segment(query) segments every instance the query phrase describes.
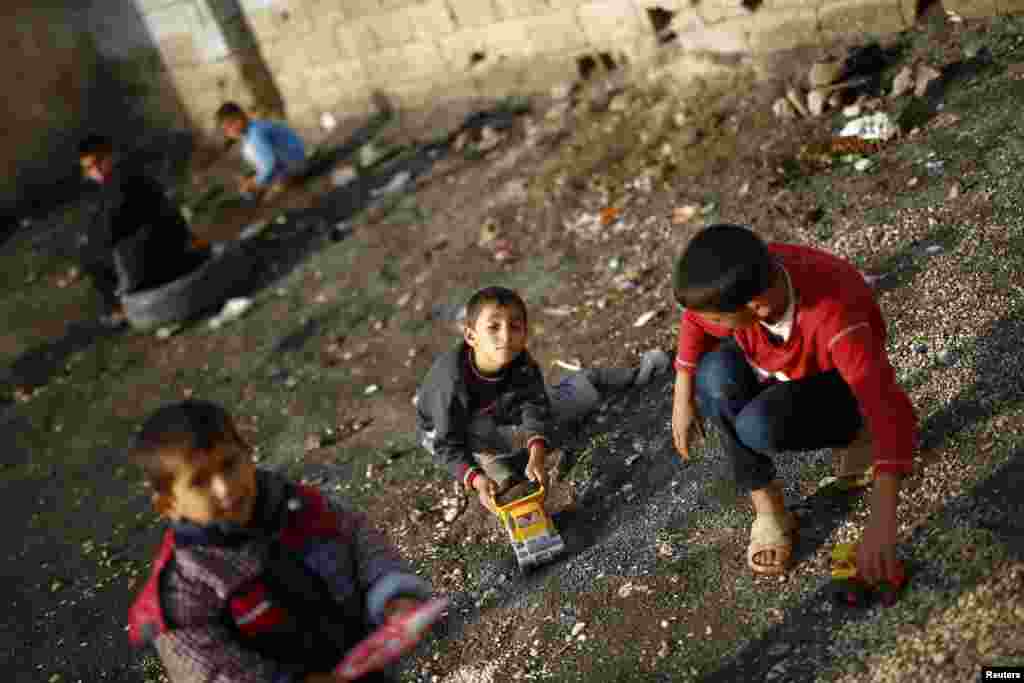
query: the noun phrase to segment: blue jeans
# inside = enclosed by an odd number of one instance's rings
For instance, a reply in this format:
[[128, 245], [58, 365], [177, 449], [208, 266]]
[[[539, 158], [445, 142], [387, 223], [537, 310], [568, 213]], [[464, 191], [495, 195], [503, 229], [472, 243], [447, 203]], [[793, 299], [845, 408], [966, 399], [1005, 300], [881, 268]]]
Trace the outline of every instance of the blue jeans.
[[736, 484], [741, 494], [766, 487], [777, 476], [771, 456], [786, 451], [802, 451], [845, 446], [853, 440], [863, 423], [857, 402], [849, 386], [835, 369], [798, 380], [765, 384], [760, 382], [735, 340], [730, 338], [700, 359], [695, 378], [695, 397], [700, 414], [716, 425], [723, 437], [726, 453], [733, 462]]

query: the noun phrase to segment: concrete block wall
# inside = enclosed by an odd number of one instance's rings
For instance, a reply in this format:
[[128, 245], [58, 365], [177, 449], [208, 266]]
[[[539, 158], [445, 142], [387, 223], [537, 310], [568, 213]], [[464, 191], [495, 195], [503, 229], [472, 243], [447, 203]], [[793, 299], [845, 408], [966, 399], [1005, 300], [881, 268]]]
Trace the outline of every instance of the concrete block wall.
[[[902, 31], [913, 25], [920, 0], [119, 0], [132, 3], [144, 22], [150, 48], [158, 50], [164, 69], [161, 88], [174, 90], [195, 127], [212, 132], [213, 113], [222, 101], [232, 99], [259, 110], [283, 114], [300, 128], [314, 128], [322, 112], [361, 115], [372, 110], [373, 94], [380, 91], [406, 107], [443, 107], [450, 103], [514, 94], [544, 92], [553, 84], [576, 78], [583, 67], [609, 68], [657, 66], [681, 81], [705, 81], [729, 74], [727, 55], [749, 63], [774, 50], [821, 45], [839, 38], [875, 36]], [[1024, 11], [1024, 0], [942, 0], [946, 8], [968, 17]], [[98, 35], [101, 48], [112, 38]]]

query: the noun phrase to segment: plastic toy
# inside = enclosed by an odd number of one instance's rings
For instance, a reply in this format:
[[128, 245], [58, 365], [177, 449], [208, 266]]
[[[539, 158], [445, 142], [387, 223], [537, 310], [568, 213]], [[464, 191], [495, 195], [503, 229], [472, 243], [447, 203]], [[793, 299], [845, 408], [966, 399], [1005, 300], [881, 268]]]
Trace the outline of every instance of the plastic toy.
[[432, 624], [439, 620], [448, 605], [448, 599], [440, 598], [430, 600], [417, 608], [394, 616], [389, 619], [369, 636], [356, 645], [334, 670], [334, 676], [341, 681], [355, 680], [370, 672], [379, 670], [415, 648]]
[[548, 561], [563, 551], [565, 547], [563, 540], [550, 517], [544, 509], [545, 488], [533, 483], [525, 495], [503, 505], [495, 504], [497, 512], [502, 524], [506, 528], [521, 571], [525, 572]]
[[837, 545], [832, 552], [831, 565], [831, 574], [832, 580], [831, 591], [833, 599], [837, 604], [853, 607], [866, 605], [875, 595], [884, 606], [890, 606], [896, 602], [900, 591], [907, 582], [902, 565], [900, 565], [898, 580], [894, 583], [884, 581], [871, 586], [860, 576], [856, 565], [857, 543], [843, 543]]

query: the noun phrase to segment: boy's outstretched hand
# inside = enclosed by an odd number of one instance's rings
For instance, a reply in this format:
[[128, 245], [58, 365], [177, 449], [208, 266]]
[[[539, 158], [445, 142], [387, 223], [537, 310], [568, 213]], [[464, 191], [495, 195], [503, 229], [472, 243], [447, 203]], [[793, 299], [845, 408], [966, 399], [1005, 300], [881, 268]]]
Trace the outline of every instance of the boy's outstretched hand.
[[546, 490], [548, 487], [548, 475], [546, 465], [546, 448], [542, 442], [531, 447], [527, 466], [526, 467], [526, 474], [529, 479], [536, 482]]
[[899, 583], [903, 575], [902, 565], [896, 556], [898, 528], [896, 515], [900, 482], [898, 476], [880, 473], [876, 479], [873, 495], [871, 516], [862, 540], [858, 546], [857, 565], [859, 573], [869, 584], [876, 584], [882, 581], [893, 583]]
[[673, 440], [676, 448], [684, 461], [689, 459], [689, 448], [693, 440], [693, 434], [703, 439], [705, 435], [704, 428], [691, 393], [687, 390], [682, 390], [678, 382], [673, 404], [672, 421]]
[[497, 494], [497, 484], [482, 473], [477, 475], [473, 481], [473, 486], [477, 493], [480, 504], [493, 514], [497, 514], [494, 500]]

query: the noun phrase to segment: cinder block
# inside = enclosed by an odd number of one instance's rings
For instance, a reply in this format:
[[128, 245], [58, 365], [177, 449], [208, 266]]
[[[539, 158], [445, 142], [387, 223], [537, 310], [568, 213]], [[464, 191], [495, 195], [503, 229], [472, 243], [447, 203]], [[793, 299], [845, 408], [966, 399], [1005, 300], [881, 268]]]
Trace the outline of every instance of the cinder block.
[[948, 12], [953, 12], [962, 17], [967, 18], [983, 18], [998, 15], [998, 6], [996, 0], [942, 0], [942, 8]]
[[305, 0], [307, 8], [307, 13], [315, 26], [319, 28], [325, 25], [334, 26], [338, 23], [347, 19], [352, 18], [346, 11], [346, 7], [347, 3], [343, 0]]
[[456, 26], [448, 7], [443, 0], [430, 0], [427, 2], [410, 7], [404, 10], [408, 21], [411, 26], [413, 42], [424, 40], [437, 40], [452, 33], [456, 30]]
[[753, 13], [755, 16], [765, 10], [787, 9], [798, 8], [806, 8], [815, 9], [821, 4], [821, 0], [764, 0], [757, 10]]
[[358, 61], [349, 61], [333, 65], [314, 68], [306, 73], [306, 85], [307, 91], [313, 101], [321, 104], [346, 99], [355, 98], [369, 92], [369, 85], [363, 65]]
[[377, 85], [427, 78], [432, 78], [437, 74], [445, 71], [445, 64], [436, 46], [429, 42], [417, 42], [403, 46], [380, 51], [366, 60], [367, 73], [372, 84]]
[[550, 7], [545, 0], [492, 0], [497, 12], [499, 20], [504, 20], [544, 14], [550, 11]]
[[412, 7], [420, 3], [420, 0], [378, 0], [381, 6], [381, 9], [385, 11], [390, 11]]
[[499, 19], [490, 0], [447, 0], [448, 5], [455, 18], [455, 22], [458, 28], [469, 28], [482, 27], [495, 23]]
[[381, 49], [380, 42], [373, 28], [372, 18], [368, 17], [347, 22], [339, 25], [336, 32], [339, 49], [348, 56], [367, 56]]
[[740, 22], [726, 22], [684, 33], [679, 33], [677, 39], [680, 46], [685, 52], [709, 52], [719, 54], [741, 54], [748, 53], [750, 49], [745, 28]]
[[333, 64], [352, 57], [348, 49], [343, 52], [339, 45], [336, 32], [329, 26], [316, 27], [317, 28], [305, 36], [301, 44], [295, 44], [294, 49], [304, 55], [308, 64], [315, 66]]
[[856, 35], [875, 36], [900, 32], [908, 28], [897, 0], [885, 2], [864, 2], [864, 0], [839, 0], [834, 2], [827, 2], [819, 8], [819, 20], [824, 42]]
[[743, 6], [741, 0], [704, 0], [697, 7], [700, 14], [704, 21], [711, 24], [749, 16], [751, 12]]
[[562, 11], [557, 13], [541, 15], [520, 20], [525, 26], [524, 30], [532, 45], [530, 53], [536, 55], [555, 54], [567, 51], [581, 49], [587, 45], [587, 37], [581, 29], [574, 13], [570, 11]]
[[275, 0], [271, 3], [264, 0], [250, 0], [250, 5], [242, 4], [246, 19], [254, 35], [260, 40], [296, 39], [312, 30], [312, 21], [309, 15], [308, 6], [301, 0]]
[[640, 21], [639, 11], [631, 0], [604, 0], [580, 5], [577, 9], [578, 24], [591, 44], [597, 46], [607, 45], [625, 38], [638, 35], [642, 28], [648, 30]]
[[748, 39], [751, 50], [756, 53], [816, 45], [821, 42], [816, 13], [813, 8], [793, 8], [795, 9], [760, 10], [754, 15], [742, 21], [748, 26]]
[[196, 44], [192, 36], [179, 34], [165, 37], [158, 42], [159, 51], [169, 67], [176, 68], [176, 67], [196, 65], [202, 61]]
[[411, 42], [413, 38], [413, 29], [408, 12], [404, 10], [396, 10], [366, 18], [369, 29], [376, 37], [380, 49], [396, 47]]
[[495, 58], [516, 58], [528, 56], [533, 53], [533, 41], [529, 32], [530, 24], [523, 20], [515, 20], [496, 23], [488, 26], [483, 29], [488, 57]]
[[540, 93], [549, 93], [551, 86], [578, 78], [577, 55], [576, 51], [571, 53], [553, 54], [535, 57], [531, 60], [529, 68], [525, 69], [521, 77], [520, 86], [523, 92], [527, 94]]

